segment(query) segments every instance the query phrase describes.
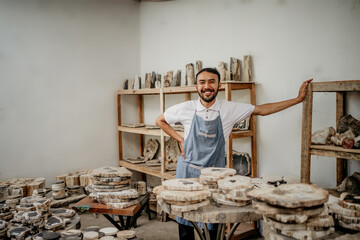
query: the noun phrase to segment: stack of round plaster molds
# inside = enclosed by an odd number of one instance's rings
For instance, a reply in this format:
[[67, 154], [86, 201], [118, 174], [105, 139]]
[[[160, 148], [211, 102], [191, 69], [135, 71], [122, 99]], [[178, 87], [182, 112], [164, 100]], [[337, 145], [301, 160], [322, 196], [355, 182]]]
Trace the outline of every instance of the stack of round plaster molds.
[[218, 192], [218, 181], [226, 177], [235, 175], [237, 170], [229, 168], [225, 168], [209, 167], [210, 168], [205, 168], [201, 169], [201, 174], [199, 178], [200, 179], [200, 183], [208, 187], [210, 191], [210, 192], [215, 193], [213, 192]]
[[0, 239], [5, 239], [8, 228], [8, 223], [6, 221], [2, 220], [0, 220]]
[[112, 167], [106, 166], [108, 167], [104, 167], [96, 169], [92, 172], [93, 190], [95, 192], [113, 192], [118, 191], [125, 190], [130, 188], [130, 185], [132, 173], [124, 167]]
[[250, 177], [243, 176], [239, 175], [234, 175], [236, 176], [226, 177], [218, 181], [218, 185], [219, 193], [212, 193], [212, 197], [217, 203], [226, 205], [235, 206], [244, 206], [250, 204], [251, 200], [246, 196], [246, 192], [252, 189], [253, 187], [252, 181]]
[[64, 180], [60, 180], [52, 184], [52, 193], [53, 199], [58, 200], [58, 199], [62, 199], [66, 197], [65, 185], [65, 181]]
[[10, 208], [9, 205], [5, 204], [0, 204], [0, 222], [1, 220], [4, 221], [8, 221], [13, 218], [13, 213]]
[[328, 192], [313, 185], [296, 183], [297, 184], [284, 184], [276, 188], [262, 188], [254, 189], [246, 194], [253, 200], [253, 207], [258, 211], [262, 213], [264, 218], [264, 233], [265, 239], [284, 239], [290, 237], [297, 239], [308, 239], [306, 240], [316, 239], [330, 235], [334, 232], [334, 223], [333, 219], [329, 214], [327, 207], [323, 204], [328, 201]]
[[134, 189], [126, 189], [128, 190], [124, 190], [117, 192], [95, 192], [90, 194], [90, 197], [95, 200], [99, 202], [107, 205], [114, 208], [120, 208], [120, 209], [128, 207], [137, 204], [138, 202], [139, 192]]
[[359, 194], [355, 194], [349, 193], [346, 192], [341, 194], [339, 201], [335, 201], [331, 203], [328, 204], [330, 214], [331, 212], [336, 220], [336, 224], [343, 228], [344, 228], [356, 231], [360, 231], [360, 196]]
[[163, 207], [168, 208], [167, 210], [171, 213], [172, 212], [185, 212], [193, 210], [197, 210], [198, 208], [211, 204], [207, 198], [211, 196], [210, 191], [200, 183], [192, 179], [170, 179], [172, 180], [167, 180], [162, 183], [164, 189], [157, 194], [157, 199], [159, 204]]

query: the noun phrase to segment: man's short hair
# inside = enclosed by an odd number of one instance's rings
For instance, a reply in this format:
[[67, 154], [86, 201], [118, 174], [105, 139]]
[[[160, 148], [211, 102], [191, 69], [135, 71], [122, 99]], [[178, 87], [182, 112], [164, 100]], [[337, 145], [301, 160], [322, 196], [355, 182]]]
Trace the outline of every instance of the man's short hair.
[[218, 81], [220, 84], [220, 74], [216, 68], [204, 68], [200, 70], [196, 75], [196, 84], [197, 82], [197, 78], [199, 74], [203, 72], [207, 72], [215, 74], [218, 76]]

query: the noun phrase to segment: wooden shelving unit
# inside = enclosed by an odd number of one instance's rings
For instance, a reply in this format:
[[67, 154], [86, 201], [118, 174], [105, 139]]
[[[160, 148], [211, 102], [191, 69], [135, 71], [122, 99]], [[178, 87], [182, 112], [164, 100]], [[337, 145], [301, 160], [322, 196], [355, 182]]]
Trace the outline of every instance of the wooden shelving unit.
[[341, 147], [325, 145], [311, 145], [312, 123], [313, 92], [336, 92], [336, 122], [338, 122], [341, 117], [345, 115], [344, 113], [345, 99], [346, 92], [360, 91], [360, 80], [353, 80], [351, 81], [316, 82], [313, 82], [309, 84], [303, 104], [302, 131], [301, 161], [301, 182], [306, 183], [310, 183], [311, 155], [315, 155], [329, 157], [336, 157], [337, 161], [336, 165], [337, 185], [341, 183], [346, 176], [346, 159], [360, 160], [360, 149], [345, 149]]
[[[144, 121], [143, 116], [144, 110], [143, 106], [144, 96], [149, 95], [159, 95], [159, 105], [160, 109], [159, 114], [165, 112], [165, 95], [170, 94], [184, 94], [186, 101], [191, 99], [191, 93], [195, 93], [197, 92], [194, 86], [186, 87], [174, 87], [155, 89], [123, 90], [117, 91], [118, 126], [119, 156], [119, 166], [123, 166], [130, 169], [143, 173], [159, 177], [162, 179], [168, 179], [175, 178], [175, 171], [166, 171], [165, 161], [164, 159], [165, 151], [164, 144], [166, 135], [161, 129], [134, 128], [121, 126], [121, 99], [127, 95], [137, 95], [138, 101], [138, 121], [136, 122], [143, 123]], [[156, 136], [160, 136], [161, 162], [161, 167], [149, 167], [144, 164], [132, 164], [123, 160], [123, 150], [122, 143], [123, 139], [122, 132], [137, 134], [139, 135], [140, 147], [140, 156], [143, 156], [144, 148], [144, 135]], [[251, 115], [250, 124], [250, 130], [246, 131], [233, 131], [230, 135], [226, 143], [227, 167], [232, 168], [232, 139], [238, 138], [249, 137], [251, 138], [251, 159], [252, 177], [257, 177], [257, 158], [256, 135], [256, 117]], [[250, 103], [256, 106], [255, 86], [255, 82], [242, 82], [226, 81], [228, 82], [223, 82], [220, 91], [225, 91], [225, 99], [231, 101], [233, 90], [250, 90]], [[178, 131], [179, 134], [183, 136], [183, 132]]]

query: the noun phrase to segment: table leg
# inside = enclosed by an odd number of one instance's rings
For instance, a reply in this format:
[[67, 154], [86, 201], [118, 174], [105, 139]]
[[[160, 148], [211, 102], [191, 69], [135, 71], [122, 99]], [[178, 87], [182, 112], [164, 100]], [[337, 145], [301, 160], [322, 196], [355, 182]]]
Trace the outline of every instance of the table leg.
[[205, 240], [204, 235], [203, 237], [202, 231], [197, 224], [191, 221], [189, 221], [193, 226], [201, 240]]
[[224, 231], [225, 227], [226, 224], [218, 224], [217, 235], [216, 239], [219, 240], [223, 240], [224, 235]]
[[111, 217], [107, 214], [103, 214], [105, 217], [106, 218], [119, 230], [120, 230], [120, 231], [124, 229]]
[[204, 229], [205, 237], [206, 240], [210, 240], [210, 235], [208, 227], [206, 223], [202, 224], [204, 225]]
[[123, 216], [122, 215], [118, 215], [120, 223], [120, 224], [124, 229], [125, 224], [124, 223]]
[[233, 227], [231, 229], [227, 237], [226, 236], [226, 240], [230, 240], [235, 231], [240, 224], [240, 222], [236, 223], [235, 223]]
[[128, 230], [126, 229], [130, 229], [131, 225], [130, 225], [132, 217], [131, 216], [127, 216], [125, 229]]

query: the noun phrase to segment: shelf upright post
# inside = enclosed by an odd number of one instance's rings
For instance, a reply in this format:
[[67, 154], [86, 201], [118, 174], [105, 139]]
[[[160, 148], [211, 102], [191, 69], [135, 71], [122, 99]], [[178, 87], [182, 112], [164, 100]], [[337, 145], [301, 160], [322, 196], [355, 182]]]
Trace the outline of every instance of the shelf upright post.
[[[232, 150], [232, 133], [230, 133], [229, 137], [226, 142], [226, 167], [229, 168], [233, 168]], [[232, 87], [231, 83], [226, 83], [225, 86], [225, 100], [227, 101], [231, 101], [232, 97], [231, 93], [232, 89]]]
[[[336, 129], [338, 129], [338, 123], [341, 117], [344, 116], [345, 109], [344, 108], [345, 104], [344, 103], [344, 98], [345, 92], [336, 92]], [[347, 165], [347, 161], [344, 159], [340, 158], [336, 158], [336, 167], [337, 185], [340, 185], [346, 176]]]
[[[165, 158], [165, 137], [164, 132], [161, 128], [160, 142], [161, 141], [160, 145], [161, 155], [161, 181], [164, 181], [164, 175], [166, 167]], [[160, 88], [160, 114], [163, 114], [165, 110], [165, 97], [163, 89], [164, 88]]]
[[[143, 114], [143, 95], [139, 94], [137, 95], [138, 99], [138, 115], [139, 123], [144, 123]], [[144, 135], [142, 134], [139, 135], [140, 147], [140, 156], [143, 156], [144, 150]]]
[[[258, 176], [257, 169], [258, 171], [257, 164], [257, 144], [256, 121], [256, 117], [255, 115], [251, 115], [250, 122], [250, 129], [252, 133], [251, 140], [251, 174], [252, 178], [256, 178]], [[255, 83], [253, 83], [251, 84], [250, 93], [250, 104], [255, 105], [256, 105], [256, 100]]]
[[310, 83], [307, 88], [305, 98], [303, 102], [302, 121], [302, 130], [301, 153], [301, 183], [310, 183], [310, 177], [311, 157], [310, 150], [312, 126], [312, 119], [313, 97], [313, 83]]
[[[121, 95], [119, 94], [117, 94], [117, 108], [118, 116], [117, 123], [118, 127], [121, 126]], [[118, 132], [118, 136], [119, 152], [119, 160], [122, 160], [123, 158], [122, 140], [122, 132], [120, 131], [116, 131]]]

